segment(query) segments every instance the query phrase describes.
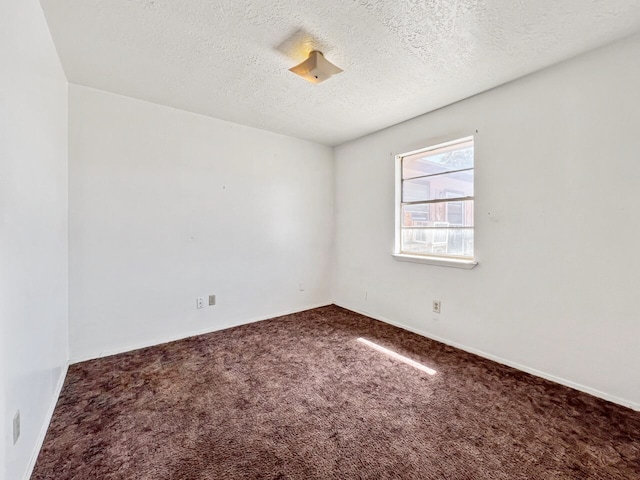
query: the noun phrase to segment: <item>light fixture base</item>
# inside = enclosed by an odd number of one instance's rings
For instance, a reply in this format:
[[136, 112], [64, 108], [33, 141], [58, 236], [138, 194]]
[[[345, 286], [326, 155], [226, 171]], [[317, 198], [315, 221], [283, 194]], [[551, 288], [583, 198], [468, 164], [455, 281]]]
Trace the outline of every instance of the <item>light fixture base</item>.
[[292, 72], [300, 76], [311, 83], [317, 84], [322, 82], [337, 74], [343, 72], [343, 70], [329, 62], [320, 51], [312, 51], [307, 59], [298, 65], [289, 69]]

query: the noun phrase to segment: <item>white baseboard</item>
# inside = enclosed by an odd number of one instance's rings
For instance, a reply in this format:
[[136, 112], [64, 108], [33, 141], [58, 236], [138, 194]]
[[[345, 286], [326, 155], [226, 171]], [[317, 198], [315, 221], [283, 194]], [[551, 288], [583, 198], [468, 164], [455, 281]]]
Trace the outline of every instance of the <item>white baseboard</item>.
[[25, 470], [24, 480], [29, 480], [32, 474], [39, 454], [43, 444], [52, 418], [67, 374], [69, 363], [67, 362], [64, 366], [55, 389], [54, 394], [51, 400], [51, 403], [46, 413], [45, 420], [40, 431], [26, 471]]
[[556, 376], [500, 357], [432, 334], [403, 324], [389, 319], [374, 315], [368, 312], [336, 303], [338, 306], [395, 326], [456, 348], [479, 356], [516, 369], [551, 381], [591, 395], [632, 409], [636, 411], [640, 411], [640, 403], [618, 397]]
[[259, 317], [255, 317], [218, 328], [208, 328], [200, 330], [183, 333], [176, 335], [155, 338], [151, 340], [112, 349], [101, 351], [94, 354], [88, 354], [71, 357], [69, 364], [73, 364], [95, 359], [128, 352], [140, 349], [180, 340], [191, 337], [210, 333], [270, 319], [286, 315], [292, 314], [333, 304], [329, 302], [327, 303], [317, 304], [294, 309]]

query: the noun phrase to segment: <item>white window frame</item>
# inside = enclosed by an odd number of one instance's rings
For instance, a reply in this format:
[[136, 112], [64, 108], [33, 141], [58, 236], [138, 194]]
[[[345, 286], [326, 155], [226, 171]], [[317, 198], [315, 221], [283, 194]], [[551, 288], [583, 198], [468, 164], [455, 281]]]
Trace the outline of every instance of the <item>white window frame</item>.
[[[439, 149], [465, 142], [470, 140], [474, 141], [474, 172], [475, 170], [475, 137], [472, 135], [440, 143], [426, 147], [395, 155], [395, 243], [394, 250], [392, 254], [396, 260], [442, 266], [469, 269], [474, 268], [478, 263], [475, 256], [476, 250], [474, 237], [474, 257], [468, 257], [454, 256], [443, 254], [429, 254], [409, 253], [401, 251], [402, 241], [402, 161], [404, 157]], [[474, 197], [469, 198], [475, 202], [475, 190]], [[474, 222], [474, 233], [475, 231], [475, 220]]]

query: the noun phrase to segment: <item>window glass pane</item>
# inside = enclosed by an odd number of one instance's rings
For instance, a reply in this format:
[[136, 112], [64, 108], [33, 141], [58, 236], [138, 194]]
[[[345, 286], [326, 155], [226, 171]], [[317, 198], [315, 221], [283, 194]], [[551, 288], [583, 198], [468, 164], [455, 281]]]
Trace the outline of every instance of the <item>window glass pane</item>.
[[474, 200], [425, 204], [405, 205], [402, 206], [402, 227], [469, 227], [474, 225]]
[[434, 174], [470, 168], [474, 168], [474, 162], [473, 139], [469, 141], [408, 156], [402, 158], [402, 178], [405, 179]]
[[401, 234], [401, 250], [403, 253], [443, 255], [456, 256], [473, 257], [474, 253], [474, 233], [473, 229], [447, 228], [441, 228], [407, 229], [403, 228]]
[[468, 171], [442, 174], [429, 177], [419, 178], [402, 181], [402, 202], [408, 202], [421, 201], [461, 197], [469, 197], [474, 195], [474, 170]]
[[446, 144], [425, 149], [421, 152], [399, 156], [401, 177], [398, 184], [401, 189], [400, 222], [400, 243], [397, 247], [401, 252], [418, 255], [448, 256], [474, 259], [474, 143], [472, 136]]

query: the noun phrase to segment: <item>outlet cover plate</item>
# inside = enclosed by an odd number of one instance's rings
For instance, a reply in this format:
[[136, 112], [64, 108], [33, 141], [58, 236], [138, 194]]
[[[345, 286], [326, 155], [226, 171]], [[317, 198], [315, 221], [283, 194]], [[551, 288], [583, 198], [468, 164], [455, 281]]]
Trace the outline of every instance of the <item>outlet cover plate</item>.
[[433, 312], [439, 314], [441, 311], [441, 302], [439, 301], [433, 301]]

